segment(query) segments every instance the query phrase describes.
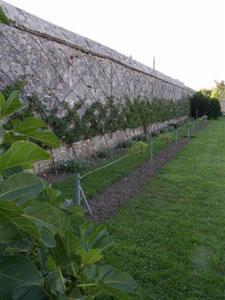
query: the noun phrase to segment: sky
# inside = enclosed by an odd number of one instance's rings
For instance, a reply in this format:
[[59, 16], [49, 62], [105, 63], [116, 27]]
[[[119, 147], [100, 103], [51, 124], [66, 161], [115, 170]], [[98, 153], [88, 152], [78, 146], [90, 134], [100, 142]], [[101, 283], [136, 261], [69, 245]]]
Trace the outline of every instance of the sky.
[[7, 0], [7, 2], [62, 27], [89, 38], [129, 56], [151, 67], [153, 63], [153, 56], [155, 56], [157, 70], [167, 75], [178, 79], [193, 89], [211, 88], [215, 85], [215, 81], [225, 80], [225, 0], [66, 0], [62, 1], [48, 0]]

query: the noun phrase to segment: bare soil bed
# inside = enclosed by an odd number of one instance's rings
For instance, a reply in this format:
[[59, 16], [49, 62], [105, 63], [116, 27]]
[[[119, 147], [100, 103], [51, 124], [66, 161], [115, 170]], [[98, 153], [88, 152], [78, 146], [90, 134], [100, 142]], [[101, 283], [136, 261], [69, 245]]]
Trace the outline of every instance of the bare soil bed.
[[141, 166], [136, 169], [126, 177], [112, 185], [105, 190], [94, 198], [89, 200], [89, 204], [91, 207], [93, 215], [91, 216], [87, 214], [87, 217], [97, 222], [100, 222], [114, 215], [118, 208], [129, 199], [137, 195], [146, 183], [159, 171], [163, 168], [165, 164], [175, 157], [178, 152], [187, 144], [187, 138], [183, 138], [185, 139], [179, 140], [178, 144], [170, 144], [168, 148], [163, 150], [151, 161], [145, 161]]

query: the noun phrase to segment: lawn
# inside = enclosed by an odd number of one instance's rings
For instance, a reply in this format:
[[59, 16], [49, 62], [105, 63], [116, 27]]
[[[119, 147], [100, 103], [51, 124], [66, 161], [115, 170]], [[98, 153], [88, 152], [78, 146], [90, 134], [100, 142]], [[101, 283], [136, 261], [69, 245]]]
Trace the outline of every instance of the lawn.
[[[116, 163], [104, 169], [102, 169], [89, 175], [81, 180], [82, 185], [86, 194], [89, 199], [95, 196], [99, 193], [105, 189], [110, 185], [126, 176], [133, 170], [139, 166], [143, 163], [143, 160], [144, 159], [128, 155], [128, 157], [119, 161]], [[72, 175], [61, 182], [54, 184], [56, 188], [60, 189], [64, 198], [75, 198], [75, 177], [76, 176]], [[153, 154], [156, 155], [161, 150], [166, 148], [165, 134], [161, 134], [160, 135], [152, 138], [151, 140], [154, 144], [153, 149], [154, 147]], [[179, 128], [179, 137], [184, 137], [187, 133], [187, 125], [185, 122], [182, 127]], [[129, 149], [122, 155], [113, 157], [105, 161], [105, 164], [107, 164], [125, 156], [129, 153]], [[170, 141], [174, 143], [175, 141], [175, 132], [166, 133], [166, 135], [170, 137]], [[149, 159], [150, 155], [150, 147], [149, 147], [145, 156]], [[192, 126], [197, 124], [201, 125], [202, 121], [198, 122], [192, 122]], [[81, 176], [90, 170], [88, 169], [81, 172]], [[96, 169], [99, 167], [98, 165], [91, 169]], [[104, 165], [101, 161], [100, 165]]]
[[119, 210], [118, 214], [105, 223], [115, 240], [114, 246], [106, 256], [108, 262], [123, 270], [128, 271], [138, 282], [137, 296], [135, 299], [171, 300], [192, 299], [225, 299], [225, 118], [215, 121], [211, 121], [206, 129], [202, 132], [185, 147], [176, 158], [172, 161], [153, 179], [147, 185], [139, 196], [131, 200]]

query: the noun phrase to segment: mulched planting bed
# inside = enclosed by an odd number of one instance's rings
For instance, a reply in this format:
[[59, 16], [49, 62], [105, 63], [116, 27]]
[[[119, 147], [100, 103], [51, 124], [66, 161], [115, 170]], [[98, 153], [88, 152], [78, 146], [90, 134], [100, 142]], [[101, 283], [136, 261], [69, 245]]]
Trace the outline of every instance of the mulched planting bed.
[[87, 217], [97, 222], [100, 222], [114, 215], [120, 206], [130, 198], [131, 198], [138, 194], [145, 184], [149, 181], [150, 177], [153, 177], [158, 171], [162, 169], [165, 164], [175, 157], [178, 152], [187, 144], [187, 139], [186, 138], [179, 140], [178, 144], [170, 144], [168, 148], [163, 150], [151, 161], [145, 161], [141, 166], [136, 169], [126, 177], [114, 184], [109, 187], [103, 192], [94, 198], [89, 200], [89, 204], [91, 207], [93, 215], [91, 216], [87, 214]]

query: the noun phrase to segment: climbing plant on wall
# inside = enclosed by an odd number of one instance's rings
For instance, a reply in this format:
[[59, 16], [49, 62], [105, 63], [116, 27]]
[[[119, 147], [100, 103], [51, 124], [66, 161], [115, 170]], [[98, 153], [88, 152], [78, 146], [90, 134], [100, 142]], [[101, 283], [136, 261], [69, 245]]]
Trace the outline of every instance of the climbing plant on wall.
[[[136, 98], [138, 99], [131, 99], [127, 98], [121, 101], [112, 97], [107, 98], [104, 103], [100, 102], [94, 102], [89, 107], [85, 108], [83, 103], [79, 102], [71, 106], [65, 101], [63, 101], [53, 109], [44, 106], [42, 102], [34, 95], [28, 97], [27, 107], [24, 111], [25, 115], [32, 112], [40, 116], [55, 133], [62, 142], [68, 145], [80, 140], [89, 138], [107, 133], [115, 132], [117, 130], [133, 129], [142, 126], [145, 132], [149, 125], [158, 122], [162, 122], [170, 119], [189, 115], [190, 109], [189, 99], [175, 100], [167, 100], [155, 99], [151, 100]], [[23, 83], [16, 83], [16, 87], [19, 88], [23, 87]], [[7, 87], [4, 91], [11, 91], [14, 87]]]
[[121, 103], [112, 98], [107, 98], [105, 103], [95, 102], [86, 109], [85, 113], [81, 117], [78, 113], [79, 108], [75, 105], [71, 108], [67, 107], [65, 110], [65, 115], [62, 117], [57, 116], [57, 111], [55, 110], [50, 111], [49, 115], [45, 115], [45, 120], [49, 126], [51, 126], [58, 137], [67, 144], [70, 144], [75, 141], [92, 137], [99, 135], [129, 128], [143, 127], [145, 131], [148, 125], [158, 122], [162, 122], [174, 118], [189, 115], [189, 101], [188, 99], [176, 101], [170, 100], [154, 100], [150, 101], [139, 99], [127, 99]]

